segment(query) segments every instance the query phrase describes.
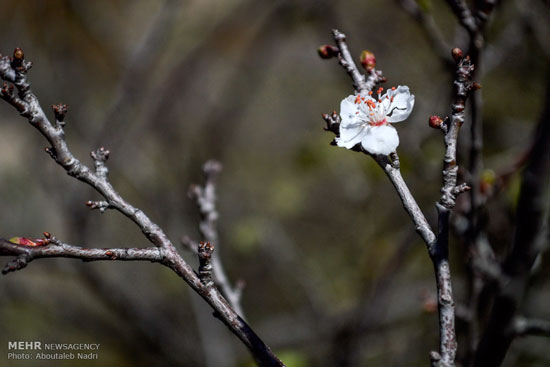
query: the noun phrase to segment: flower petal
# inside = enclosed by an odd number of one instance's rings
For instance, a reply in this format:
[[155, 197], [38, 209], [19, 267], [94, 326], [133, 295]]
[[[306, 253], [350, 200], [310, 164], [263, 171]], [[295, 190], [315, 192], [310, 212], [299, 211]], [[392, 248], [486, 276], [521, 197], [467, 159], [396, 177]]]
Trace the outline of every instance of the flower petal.
[[365, 150], [372, 154], [380, 154], [387, 155], [395, 151], [399, 143], [399, 138], [396, 129], [389, 125], [384, 125], [382, 126], [376, 126], [367, 128], [365, 133], [363, 133], [361, 143]]
[[358, 120], [358, 114], [359, 108], [358, 104], [354, 103], [356, 96], [350, 95], [341, 101], [340, 109], [341, 125], [355, 125]]
[[340, 123], [339, 134], [340, 136], [335, 139], [336, 142], [339, 147], [344, 147], [350, 149], [361, 142], [368, 128], [359, 123], [346, 126]]
[[414, 106], [415, 97], [410, 92], [408, 86], [399, 86], [394, 90], [389, 90], [387, 93], [391, 101], [392, 97], [393, 99], [386, 111], [387, 117], [387, 121], [391, 123], [399, 122], [405, 120], [410, 114]]

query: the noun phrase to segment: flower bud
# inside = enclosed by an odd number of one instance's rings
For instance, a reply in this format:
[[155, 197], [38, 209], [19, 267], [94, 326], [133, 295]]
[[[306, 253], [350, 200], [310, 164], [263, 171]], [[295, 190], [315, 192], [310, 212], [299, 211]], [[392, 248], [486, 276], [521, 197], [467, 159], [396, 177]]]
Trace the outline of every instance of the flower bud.
[[334, 46], [328, 45], [323, 45], [318, 48], [318, 53], [321, 58], [325, 59], [329, 59], [337, 56], [339, 52], [339, 48]]
[[360, 56], [360, 62], [361, 64], [366, 70], [370, 72], [371, 71], [375, 68], [376, 64], [376, 60], [375, 55], [371, 52], [367, 50], [363, 50]]
[[61, 104], [53, 105], [52, 106], [52, 107], [55, 117], [57, 121], [61, 122], [63, 121], [68, 110], [68, 109], [67, 105], [63, 104], [59, 103]]
[[430, 116], [429, 121], [429, 126], [436, 129], [440, 128], [441, 124], [443, 123], [443, 119], [440, 117], [436, 115], [432, 115], [434, 116]]
[[24, 54], [22, 50], [23, 49], [17, 48], [16, 47], [13, 53], [13, 57], [11, 61], [11, 66], [15, 69], [16, 69], [22, 66], [24, 59]]
[[459, 48], [453, 48], [451, 53], [454, 60], [458, 62], [463, 57], [463, 53], [461, 49]]
[[20, 48], [15, 48], [13, 55], [14, 59], [20, 60], [24, 59], [24, 54], [22, 49]]

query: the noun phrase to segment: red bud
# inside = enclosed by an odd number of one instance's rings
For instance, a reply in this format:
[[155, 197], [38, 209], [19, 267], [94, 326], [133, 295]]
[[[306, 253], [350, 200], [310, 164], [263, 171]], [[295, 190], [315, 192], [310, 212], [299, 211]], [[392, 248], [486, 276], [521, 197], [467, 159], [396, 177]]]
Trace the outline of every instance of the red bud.
[[441, 124], [443, 123], [443, 119], [440, 117], [436, 115], [432, 115], [434, 116], [430, 116], [429, 121], [429, 126], [436, 129], [440, 128]]
[[463, 58], [463, 53], [461, 49], [457, 48], [453, 48], [451, 54], [452, 52], [452, 56], [456, 62]]
[[334, 46], [328, 45], [323, 45], [318, 48], [318, 53], [321, 58], [325, 59], [329, 59], [337, 56], [339, 52], [339, 48]]
[[375, 54], [367, 50], [363, 50], [360, 56], [360, 62], [363, 67], [369, 72], [375, 68], [376, 64], [376, 59]]

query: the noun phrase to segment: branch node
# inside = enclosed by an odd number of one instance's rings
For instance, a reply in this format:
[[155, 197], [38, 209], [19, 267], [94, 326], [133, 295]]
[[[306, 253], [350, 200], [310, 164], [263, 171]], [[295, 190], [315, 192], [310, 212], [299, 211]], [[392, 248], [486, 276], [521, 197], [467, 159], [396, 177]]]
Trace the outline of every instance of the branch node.
[[334, 111], [330, 114], [322, 114], [322, 118], [324, 119], [326, 123], [326, 127], [324, 129], [325, 131], [329, 131], [333, 133], [337, 136], [339, 136], [339, 128], [341, 120], [340, 116], [339, 115], [336, 111]]
[[109, 157], [110, 151], [105, 149], [103, 146], [98, 149], [90, 153], [93, 160], [94, 160], [95, 170], [97, 175], [106, 180], [108, 173], [108, 169], [105, 164]]
[[64, 118], [68, 110], [68, 106], [64, 104], [60, 103], [56, 105], [52, 105], [52, 109], [54, 113], [56, 126], [61, 127], [61, 128], [65, 126]]
[[213, 280], [211, 258], [214, 250], [214, 246], [209, 242], [205, 242], [201, 241], [198, 247], [199, 269], [199, 277], [201, 281], [205, 287], [212, 287], [214, 284]]
[[88, 201], [84, 203], [87, 206], [91, 209], [97, 209], [102, 213], [104, 213], [107, 209], [111, 209], [114, 207], [106, 201]]

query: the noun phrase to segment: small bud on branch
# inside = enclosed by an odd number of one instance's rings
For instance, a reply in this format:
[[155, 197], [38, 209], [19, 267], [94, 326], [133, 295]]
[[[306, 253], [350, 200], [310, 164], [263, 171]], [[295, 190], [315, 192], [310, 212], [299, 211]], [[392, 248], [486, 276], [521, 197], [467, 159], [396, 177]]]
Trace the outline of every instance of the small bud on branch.
[[54, 113], [55, 117], [58, 122], [63, 122], [63, 121], [68, 110], [68, 106], [60, 103], [56, 105], [52, 105], [52, 109]]
[[375, 68], [376, 64], [376, 59], [375, 54], [367, 50], [363, 50], [360, 56], [360, 62], [363, 67], [369, 72], [373, 70]]
[[460, 61], [463, 57], [463, 51], [459, 48], [453, 48], [451, 52], [453, 58], [456, 62]]
[[443, 122], [443, 119], [440, 117], [436, 115], [432, 115], [429, 119], [429, 125], [431, 128], [440, 129]]
[[319, 56], [323, 59], [329, 59], [333, 57], [336, 57], [340, 51], [338, 47], [329, 45], [323, 45], [318, 48], [318, 52]]

